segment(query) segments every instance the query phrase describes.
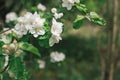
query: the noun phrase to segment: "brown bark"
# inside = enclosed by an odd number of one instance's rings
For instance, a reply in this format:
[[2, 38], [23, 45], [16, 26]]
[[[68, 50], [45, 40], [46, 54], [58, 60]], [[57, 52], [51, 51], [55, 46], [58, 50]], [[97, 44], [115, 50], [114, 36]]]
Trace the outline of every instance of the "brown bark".
[[[108, 47], [107, 51], [106, 62], [105, 70], [104, 73], [105, 71], [105, 75], [103, 79], [104, 80], [114, 80], [115, 65], [116, 64], [115, 60], [117, 56], [117, 52], [116, 41], [117, 29], [118, 31], [117, 26], [117, 20], [118, 6], [118, 0], [107, 0], [107, 20], [108, 24], [107, 22], [108, 36], [107, 34], [108, 38], [107, 36], [108, 42], [107, 49]], [[113, 5], [114, 6], [111, 6], [111, 2]]]
[[107, 44], [108, 42], [107, 47], [107, 51], [105, 59], [106, 66], [105, 67], [105, 75], [103, 80], [109, 80], [110, 70], [110, 66], [112, 54], [112, 45], [113, 31], [113, 7], [114, 6], [110, 5], [114, 3], [112, 1], [114, 0], [107, 0], [107, 7], [106, 5], [107, 11], [107, 17], [106, 15], [107, 21], [107, 26], [106, 24], [107, 28], [107, 40], [108, 40]]
[[117, 20], [118, 6], [118, 0], [114, 0], [114, 7], [113, 5], [114, 10], [113, 21], [113, 32], [112, 36], [113, 34], [112, 43], [112, 48], [111, 61], [110, 59], [111, 63], [110, 61], [110, 67], [109, 80], [114, 80], [115, 64], [116, 63], [115, 60], [117, 56], [117, 49], [116, 42], [117, 30], [118, 30], [117, 27]]

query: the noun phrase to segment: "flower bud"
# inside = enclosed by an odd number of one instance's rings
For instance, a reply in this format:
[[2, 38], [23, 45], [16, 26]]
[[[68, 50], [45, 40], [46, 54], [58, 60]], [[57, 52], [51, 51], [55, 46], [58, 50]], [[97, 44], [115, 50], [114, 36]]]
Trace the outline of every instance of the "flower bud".
[[22, 45], [20, 45], [17, 47], [21, 49], [22, 47]]
[[6, 55], [7, 54], [10, 54], [10, 51], [9, 50], [5, 50]]
[[14, 39], [13, 44], [16, 44], [17, 42], [17, 40], [15, 40]]
[[16, 55], [20, 55], [20, 51], [16, 51]]
[[52, 8], [51, 11], [52, 13], [56, 13], [57, 11], [57, 9], [56, 8]]
[[15, 44], [11, 43], [9, 46], [8, 50], [13, 51], [15, 48]]
[[3, 45], [2, 48], [5, 49], [9, 46], [6, 45]]

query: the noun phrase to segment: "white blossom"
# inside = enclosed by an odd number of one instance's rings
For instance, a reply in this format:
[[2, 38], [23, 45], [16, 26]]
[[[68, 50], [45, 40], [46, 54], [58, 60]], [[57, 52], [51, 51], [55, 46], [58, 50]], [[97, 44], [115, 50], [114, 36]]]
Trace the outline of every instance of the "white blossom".
[[40, 10], [45, 11], [46, 9], [46, 8], [43, 4], [39, 3], [41, 4], [38, 4], [37, 8]]
[[21, 24], [25, 23], [25, 17], [18, 17], [17, 20], [18, 23], [23, 23]]
[[17, 19], [17, 16], [15, 12], [11, 12], [7, 14], [6, 17], [6, 23], [10, 23], [8, 22], [13, 21]]
[[26, 34], [27, 34], [28, 31], [26, 27], [25, 26], [26, 20], [25, 19], [27, 18], [23, 17], [19, 17], [17, 20], [18, 23], [15, 25], [14, 29], [11, 30], [15, 33], [17, 34], [15, 35], [19, 35], [16, 37], [20, 37], [19, 38]]
[[51, 52], [50, 57], [51, 58], [51, 62], [53, 62], [53, 63], [62, 61], [66, 58], [65, 57], [64, 53], [55, 51], [56, 52]]
[[38, 25], [39, 24], [34, 24], [34, 26], [30, 29], [29, 33], [30, 31], [31, 35], [32, 33], [34, 37], [38, 37], [40, 35], [44, 35], [45, 33], [45, 31], [42, 26]]
[[35, 12], [33, 16], [34, 17], [34, 21], [33, 25], [36, 24], [38, 24], [42, 27], [44, 25], [45, 19], [40, 17], [39, 13], [38, 15], [37, 12]]
[[34, 21], [34, 18], [32, 13], [28, 12], [26, 12], [26, 14], [24, 16], [24, 22], [27, 24], [31, 24], [32, 25]]
[[45, 34], [45, 30], [43, 28], [43, 24], [44, 26], [45, 19], [41, 18], [39, 14], [36, 12], [33, 14], [29, 12], [25, 12], [27, 13], [23, 16], [18, 18], [17, 21], [18, 22], [15, 26], [13, 30], [13, 32], [20, 36], [21, 38], [22, 35], [26, 35], [28, 32], [32, 34], [33, 34], [34, 37], [38, 37], [40, 35], [44, 35]]
[[7, 38], [7, 36], [6, 35], [2, 35], [0, 41], [3, 41], [5, 43], [10, 43], [11, 40]]
[[61, 40], [63, 39], [59, 36], [61, 35], [52, 35], [49, 40], [49, 45], [52, 46], [56, 43], [59, 43], [60, 39]]
[[66, 10], [71, 10], [72, 8], [75, 4], [75, 3], [79, 3], [81, 1], [79, 0], [61, 0], [63, 1], [62, 6], [62, 7], [66, 7], [68, 9]]
[[26, 32], [29, 30], [26, 29], [24, 24], [22, 23], [17, 23], [14, 28], [15, 28], [15, 30], [19, 32], [19, 33], [24, 35], [28, 33]]
[[58, 22], [53, 18], [52, 22], [51, 31], [52, 34], [49, 40], [49, 45], [52, 46], [56, 43], [59, 43], [60, 39], [61, 41], [62, 39], [60, 35], [62, 32], [62, 28], [63, 24], [60, 22]]
[[56, 19], [58, 19], [62, 17], [63, 15], [63, 13], [54, 13], [55, 20]]
[[51, 10], [52, 14], [53, 12], [54, 14], [55, 19], [58, 19], [62, 17], [63, 15], [63, 13], [57, 13], [57, 9], [56, 8], [52, 8]]
[[52, 8], [51, 11], [53, 13], [57, 13], [57, 9], [56, 8]]
[[12, 29], [12, 32], [16, 35], [17, 35], [18, 38], [21, 38], [23, 35], [24, 34], [14, 29]]
[[73, 5], [74, 7], [74, 0], [61, 0], [63, 1], [62, 6], [62, 7], [66, 7], [68, 9], [66, 10], [71, 10], [72, 8]]
[[41, 69], [45, 68], [45, 61], [41, 60], [36, 61], [38, 62], [40, 70]]
[[53, 17], [52, 23], [51, 32], [53, 35], [60, 35], [62, 32], [62, 28], [63, 24], [61, 22], [57, 22]]

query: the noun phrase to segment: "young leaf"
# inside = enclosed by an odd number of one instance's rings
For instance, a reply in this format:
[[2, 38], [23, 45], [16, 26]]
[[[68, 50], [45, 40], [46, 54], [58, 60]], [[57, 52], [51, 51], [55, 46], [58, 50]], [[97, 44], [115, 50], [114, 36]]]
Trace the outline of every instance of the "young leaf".
[[102, 26], [106, 25], [106, 21], [102, 18], [96, 13], [94, 12], [90, 12], [90, 16], [89, 14], [90, 19], [92, 22], [97, 24], [101, 26]]
[[30, 52], [38, 56], [40, 56], [39, 50], [34, 46], [33, 45], [26, 42], [20, 42], [20, 44], [22, 47], [22, 49]]
[[78, 29], [82, 26], [83, 22], [83, 20], [85, 17], [81, 15], [78, 15], [74, 22], [73, 23], [73, 27], [74, 29]]
[[77, 4], [75, 5], [78, 10], [82, 13], [86, 14], [88, 11], [87, 7], [83, 4]]

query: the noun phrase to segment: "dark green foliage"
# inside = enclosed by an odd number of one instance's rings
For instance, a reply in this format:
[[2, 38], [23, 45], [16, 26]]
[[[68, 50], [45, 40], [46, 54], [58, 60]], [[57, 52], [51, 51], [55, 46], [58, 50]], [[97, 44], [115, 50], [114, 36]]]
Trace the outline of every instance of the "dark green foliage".
[[31, 44], [27, 42], [20, 42], [19, 45], [21, 45], [23, 50], [30, 52], [38, 56], [40, 56], [39, 50]]
[[78, 29], [82, 26], [83, 22], [83, 21], [85, 17], [81, 15], [80, 16], [79, 14], [73, 23], [73, 27], [74, 29]]
[[13, 28], [15, 26], [16, 22], [17, 21], [11, 21], [5, 25], [9, 28]]

